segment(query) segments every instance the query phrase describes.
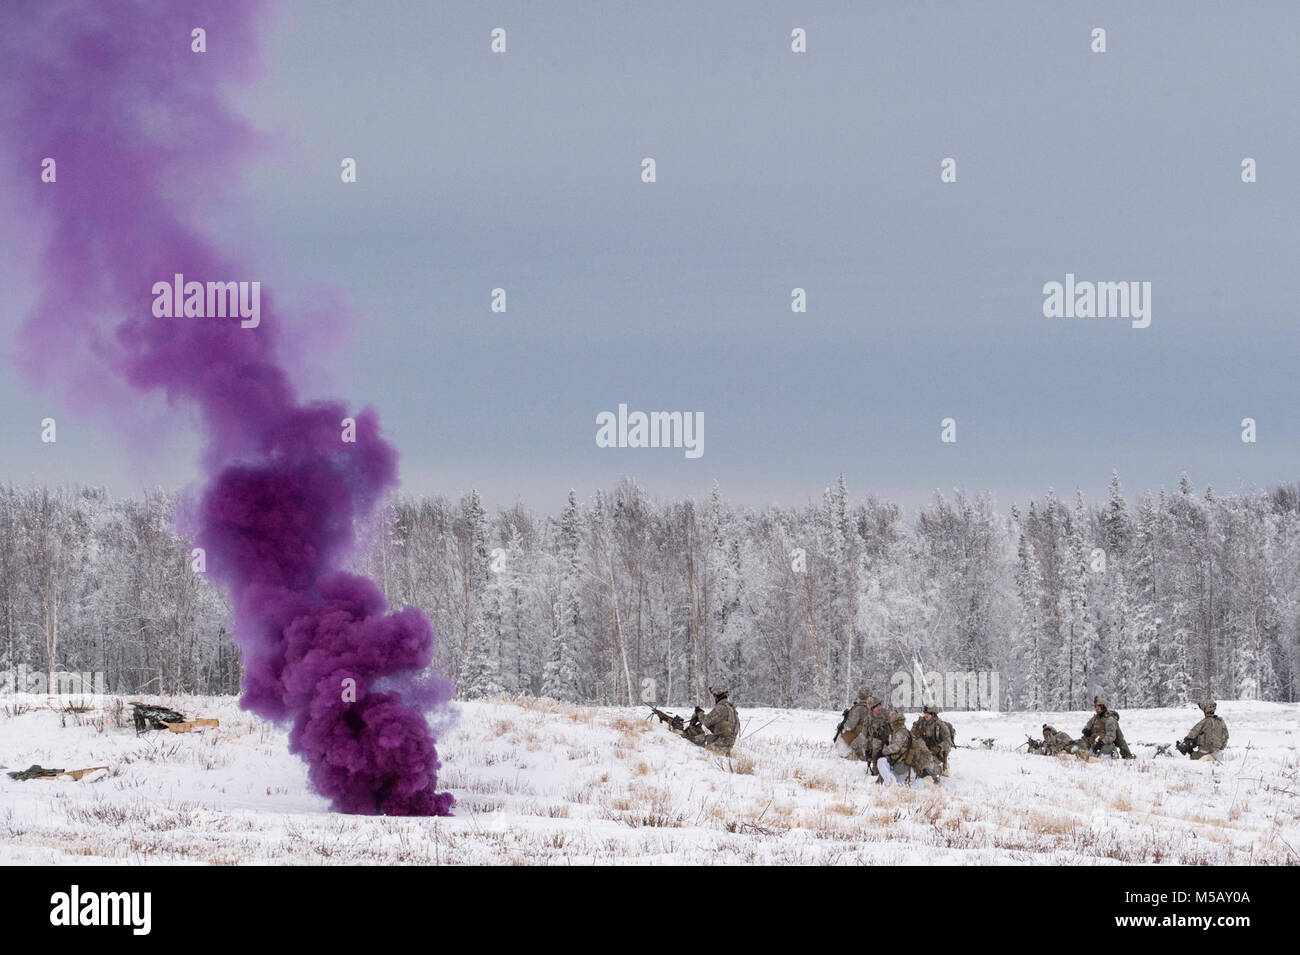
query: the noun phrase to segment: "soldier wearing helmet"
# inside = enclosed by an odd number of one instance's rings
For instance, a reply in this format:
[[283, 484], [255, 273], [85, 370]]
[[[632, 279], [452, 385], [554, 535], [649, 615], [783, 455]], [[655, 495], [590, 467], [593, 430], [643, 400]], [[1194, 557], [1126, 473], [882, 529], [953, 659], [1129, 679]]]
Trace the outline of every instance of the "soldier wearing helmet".
[[1185, 738], [1176, 745], [1179, 751], [1193, 759], [1209, 758], [1217, 762], [1228, 743], [1228, 731], [1225, 720], [1216, 715], [1216, 703], [1210, 699], [1199, 704], [1204, 716], [1191, 730]]
[[1045, 755], [1059, 755], [1074, 752], [1075, 748], [1075, 743], [1068, 734], [1057, 730], [1049, 724], [1044, 724], [1042, 728], [1043, 732], [1043, 747], [1038, 751]]
[[911, 745], [911, 737], [906, 728], [906, 717], [901, 711], [891, 711], [888, 716], [888, 739], [881, 748], [877, 767], [879, 772], [879, 781], [891, 784], [896, 781], [896, 776], [907, 771], [905, 760]]
[[880, 781], [889, 784], [898, 781], [900, 776], [904, 776], [910, 781], [911, 776], [937, 783], [939, 775], [938, 764], [934, 761], [924, 743], [913, 737], [906, 727], [906, 715], [900, 711], [891, 711], [890, 716], [890, 731], [889, 742], [882, 747], [878, 768]]
[[1125, 759], [1133, 759], [1134, 755], [1130, 751], [1119, 725], [1119, 714], [1109, 708], [1107, 701], [1102, 696], [1094, 696], [1094, 716], [1089, 719], [1083, 730], [1083, 740], [1091, 752], [1098, 755], [1112, 757], [1118, 754]]
[[860, 759], [866, 756], [870, 736], [867, 730], [872, 719], [871, 708], [878, 702], [872, 693], [872, 688], [868, 685], [864, 685], [859, 688], [857, 699], [844, 713], [836, 739], [842, 738], [849, 746], [853, 754]]
[[701, 716], [701, 722], [706, 732], [696, 742], [700, 745], [714, 749], [724, 754], [729, 754], [739, 731], [739, 719], [737, 710], [728, 698], [729, 690], [725, 685], [715, 685], [708, 688], [714, 699], [715, 703], [713, 708]]
[[948, 755], [953, 745], [952, 725], [939, 718], [939, 710], [936, 704], [926, 704], [920, 717], [916, 720], [911, 729], [912, 736], [923, 743], [932, 757], [940, 763], [942, 775], [948, 776]]
[[879, 767], [883, 749], [892, 740], [892, 721], [895, 711], [885, 707], [882, 701], [872, 696], [868, 702], [870, 706], [870, 717], [863, 729], [863, 734], [867, 737], [864, 752], [872, 776], [880, 777]]

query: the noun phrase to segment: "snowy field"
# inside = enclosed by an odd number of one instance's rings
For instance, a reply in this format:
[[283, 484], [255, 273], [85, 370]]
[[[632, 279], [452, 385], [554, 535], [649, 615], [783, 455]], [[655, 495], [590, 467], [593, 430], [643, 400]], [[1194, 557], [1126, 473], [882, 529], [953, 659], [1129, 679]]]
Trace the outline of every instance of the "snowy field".
[[12, 864], [97, 863], [150, 864], [617, 864], [621, 863], [938, 864], [1294, 864], [1300, 861], [1300, 705], [1221, 701], [1232, 744], [1224, 766], [1153, 756], [1154, 744], [1179, 739], [1200, 715], [1195, 709], [1122, 711], [1123, 727], [1138, 760], [1085, 762], [1027, 755], [1022, 744], [1045, 720], [1077, 736], [1088, 713], [948, 713], [961, 747], [951, 756], [951, 775], [937, 790], [876, 787], [863, 764], [837, 758], [829, 741], [840, 713], [741, 708], [744, 732], [729, 760], [690, 746], [636, 709], [580, 707], [540, 700], [462, 703], [458, 724], [441, 738], [442, 782], [458, 799], [455, 818], [417, 819], [336, 815], [308, 789], [305, 766], [287, 750], [286, 731], [239, 711], [235, 698], [149, 698], [194, 717], [218, 717], [222, 726], [189, 734], [151, 733], [138, 739], [118, 699], [79, 713], [66, 708], [67, 699], [0, 698], [0, 762], [5, 769], [111, 767], [81, 780], [15, 781], [0, 774], [0, 862]]

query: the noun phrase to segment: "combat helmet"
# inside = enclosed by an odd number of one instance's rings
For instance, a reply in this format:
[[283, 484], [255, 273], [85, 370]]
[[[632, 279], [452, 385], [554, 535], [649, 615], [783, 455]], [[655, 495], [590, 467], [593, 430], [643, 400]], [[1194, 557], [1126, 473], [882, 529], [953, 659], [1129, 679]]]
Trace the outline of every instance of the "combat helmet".
[[1215, 701], [1211, 700], [1205, 700], [1198, 705], [1206, 716], [1210, 716], [1215, 715], [1217, 707]]
[[708, 687], [709, 692], [717, 699], [727, 698], [729, 690], [727, 686], [722, 684], [719, 684]]
[[873, 698], [871, 685], [862, 685], [858, 691], [858, 701], [866, 702]]
[[923, 712], [938, 716], [940, 711], [936, 704], [932, 703], [924, 705]]

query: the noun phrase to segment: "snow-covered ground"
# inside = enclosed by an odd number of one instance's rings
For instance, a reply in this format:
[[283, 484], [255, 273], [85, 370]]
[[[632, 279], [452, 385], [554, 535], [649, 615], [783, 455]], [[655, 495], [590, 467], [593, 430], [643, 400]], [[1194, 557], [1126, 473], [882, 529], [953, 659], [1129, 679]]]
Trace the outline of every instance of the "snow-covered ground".
[[1053, 863], [1300, 863], [1300, 704], [1220, 702], [1232, 736], [1225, 765], [1152, 757], [1155, 743], [1179, 739], [1200, 715], [1195, 709], [1124, 711], [1123, 726], [1138, 760], [1083, 763], [1028, 755], [1020, 745], [1046, 721], [1077, 735], [1088, 713], [947, 713], [962, 747], [951, 755], [951, 775], [938, 790], [873, 786], [864, 764], [837, 758], [829, 741], [840, 714], [740, 707], [745, 730], [729, 761], [689, 745], [636, 709], [578, 707], [540, 699], [461, 704], [459, 722], [440, 742], [442, 782], [459, 800], [454, 818], [420, 819], [337, 815], [308, 788], [305, 766], [287, 750], [286, 731], [241, 712], [234, 698], [150, 698], [190, 715], [218, 717], [222, 726], [188, 735], [153, 733], [137, 738], [118, 699], [84, 712], [67, 712], [62, 699], [0, 698], [0, 764], [9, 771], [35, 763], [54, 768], [112, 767], [80, 781], [15, 781], [0, 773], [0, 863], [615, 864], [619, 863], [968, 864]]

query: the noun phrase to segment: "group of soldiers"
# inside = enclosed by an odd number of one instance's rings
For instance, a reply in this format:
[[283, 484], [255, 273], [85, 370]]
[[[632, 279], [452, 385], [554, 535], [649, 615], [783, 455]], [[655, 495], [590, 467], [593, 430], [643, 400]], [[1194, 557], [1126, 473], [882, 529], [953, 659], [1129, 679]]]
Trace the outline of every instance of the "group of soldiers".
[[951, 724], [940, 718], [938, 706], [928, 703], [909, 731], [906, 725], [906, 716], [902, 711], [886, 708], [881, 700], [874, 695], [869, 684], [859, 688], [857, 700], [846, 710], [834, 736], [834, 742], [847, 744], [850, 756], [866, 761], [870, 772], [879, 785], [915, 779], [936, 785], [941, 777], [949, 775], [948, 758], [954, 743], [954, 730]]
[[1094, 700], [1094, 714], [1084, 726], [1081, 737], [1076, 739], [1048, 724], [1042, 726], [1044, 737], [1042, 741], [1030, 739], [1028, 744], [1030, 753], [1045, 755], [1103, 756], [1112, 758], [1117, 754], [1124, 759], [1134, 759], [1119, 723], [1120, 713], [1110, 708], [1104, 697], [1096, 696]]
[[[940, 777], [948, 775], [948, 758], [955, 739], [952, 724], [940, 719], [937, 706], [927, 705], [908, 731], [904, 712], [886, 708], [867, 685], [859, 689], [857, 701], [846, 711], [835, 735], [837, 741], [842, 739], [855, 757], [867, 761], [871, 773], [879, 784], [916, 779], [936, 784]], [[714, 699], [713, 709], [706, 711], [697, 705], [689, 721], [651, 705], [652, 714], [688, 741], [723, 755], [729, 755], [740, 728], [739, 716], [726, 686], [716, 685], [708, 688]]]
[[[1095, 756], [1114, 758], [1117, 754], [1123, 759], [1134, 759], [1119, 723], [1119, 713], [1111, 708], [1104, 698], [1097, 696], [1094, 700], [1094, 714], [1084, 726], [1082, 736], [1076, 739], [1048, 724], [1042, 725], [1043, 737], [1041, 741], [1029, 739], [1029, 749], [1031, 753], [1050, 756], [1073, 755], [1082, 758]], [[1229, 740], [1226, 722], [1216, 714], [1216, 702], [1208, 700], [1199, 704], [1204, 716], [1184, 738], [1175, 744], [1179, 751], [1193, 759], [1209, 758], [1218, 761]]]
[[[834, 743], [844, 743], [850, 756], [867, 762], [870, 773], [880, 785], [917, 780], [933, 785], [949, 774], [949, 755], [956, 737], [952, 724], [940, 718], [937, 705], [927, 703], [909, 731], [904, 712], [886, 707], [865, 684], [835, 730]], [[1029, 739], [1029, 752], [1052, 756], [1068, 754], [1082, 757], [1134, 758], [1120, 726], [1120, 716], [1103, 697], [1094, 697], [1094, 714], [1086, 723], [1078, 740], [1044, 723], [1042, 741]], [[729, 698], [728, 686], [709, 686], [715, 705], [707, 711], [697, 705], [689, 721], [651, 706], [653, 714], [688, 741], [723, 755], [729, 755], [740, 729], [739, 713]], [[1217, 714], [1214, 700], [1199, 704], [1204, 716], [1176, 746], [1179, 751], [1193, 759], [1211, 758], [1217, 761], [1228, 742], [1227, 724]]]

